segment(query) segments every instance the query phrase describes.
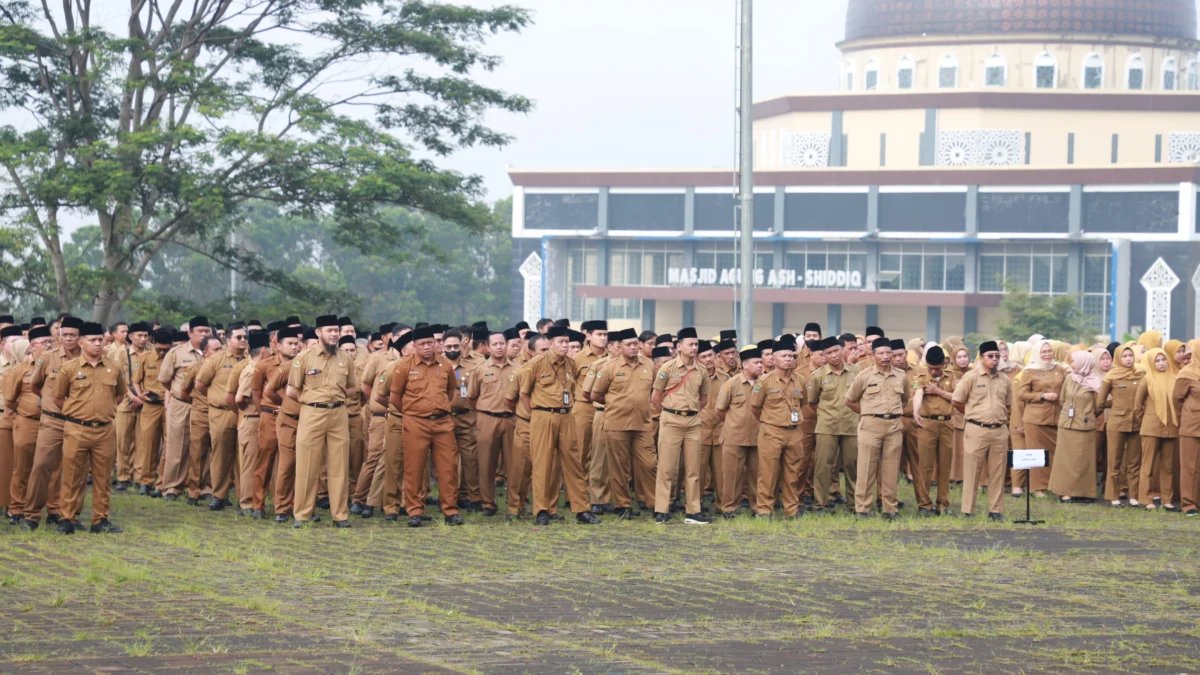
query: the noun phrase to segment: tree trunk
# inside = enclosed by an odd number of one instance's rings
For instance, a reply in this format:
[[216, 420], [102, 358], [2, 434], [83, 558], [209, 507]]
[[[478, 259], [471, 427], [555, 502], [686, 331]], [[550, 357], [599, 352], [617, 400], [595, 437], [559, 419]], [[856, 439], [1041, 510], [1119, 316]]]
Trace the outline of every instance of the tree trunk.
[[127, 207], [121, 207], [111, 215], [101, 212], [97, 214], [102, 233], [101, 240], [103, 251], [102, 268], [110, 273], [102, 282], [93, 303], [92, 320], [106, 326], [115, 321], [123, 304], [120, 293], [121, 287], [117, 273], [128, 271], [127, 258], [123, 255], [120, 244], [122, 240], [120, 233], [126, 231], [132, 216], [131, 210]]

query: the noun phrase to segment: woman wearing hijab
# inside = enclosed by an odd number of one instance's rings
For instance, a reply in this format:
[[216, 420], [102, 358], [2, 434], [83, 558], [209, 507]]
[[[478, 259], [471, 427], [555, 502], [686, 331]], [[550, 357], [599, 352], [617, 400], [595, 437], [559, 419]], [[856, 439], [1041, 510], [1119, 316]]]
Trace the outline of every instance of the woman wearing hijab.
[[[1033, 344], [1029, 365], [1021, 372], [1020, 381], [1016, 388], [1016, 398], [1022, 405], [1021, 431], [1027, 448], [1045, 449], [1047, 453], [1047, 468], [1032, 469], [1028, 477], [1029, 487], [1037, 497], [1044, 497], [1049, 483], [1050, 468], [1053, 464], [1056, 448], [1059, 411], [1059, 396], [1066, 374], [1064, 368], [1055, 361], [1055, 346], [1049, 341], [1043, 340]], [[1012, 483], [1015, 489], [1026, 486], [1026, 470], [1013, 470]]]
[[1138, 346], [1142, 346], [1143, 354], [1151, 349], [1159, 348], [1163, 348], [1162, 334], [1158, 331], [1150, 330], [1142, 333], [1137, 339]]
[[1186, 350], [1186, 345], [1181, 341], [1175, 339], [1171, 339], [1166, 342], [1163, 349], [1167, 356], [1170, 370], [1172, 374], [1178, 375], [1187, 361], [1188, 352]]
[[[1176, 379], [1173, 389], [1173, 403], [1180, 408], [1179, 423], [1178, 478], [1182, 508], [1187, 516], [1200, 516], [1200, 507], [1198, 503], [1200, 488], [1200, 361], [1194, 361], [1183, 368]], [[1188, 345], [1193, 354], [1200, 348], [1200, 340], [1192, 340]]]
[[[1139, 382], [1135, 397], [1135, 407], [1143, 412], [1140, 430], [1142, 449], [1138, 494], [1144, 499], [1151, 494], [1150, 478], [1152, 473], [1157, 473], [1161, 484], [1170, 486], [1174, 479], [1174, 459], [1179, 433], [1179, 416], [1172, 399], [1176, 376], [1170, 372], [1169, 358], [1162, 348], [1152, 348], [1147, 351], [1143, 358], [1145, 376]], [[1173, 503], [1152, 497], [1146, 508], [1152, 510], [1159, 505], [1168, 510], [1178, 510]]]
[[[16, 421], [16, 405], [6, 405], [4, 412], [0, 419], [0, 506], [7, 507], [7, 514], [12, 522], [13, 514], [23, 513], [23, 489], [19, 504], [14, 504], [11, 488], [18, 473], [13, 429]], [[5, 354], [15, 365], [6, 372], [0, 382], [6, 384], [16, 378], [23, 369], [26, 351], [29, 343], [23, 338], [18, 338], [4, 348]]]
[[1139, 431], [1142, 422], [1140, 406], [1135, 406], [1134, 399], [1140, 380], [1146, 375], [1143, 370], [1136, 368], [1136, 342], [1129, 341], [1115, 349], [1113, 366], [1104, 377], [1098, 397], [1101, 406], [1107, 410], [1106, 431], [1107, 448], [1104, 498], [1116, 507], [1131, 506], [1140, 506], [1139, 477], [1141, 462], [1141, 445]]
[[[7, 514], [11, 524], [18, 524], [25, 509], [25, 496], [35, 454], [41, 408], [39, 396], [33, 392], [31, 382], [35, 359], [26, 359], [29, 343], [24, 339], [17, 339], [10, 348], [15, 363], [0, 380], [0, 393], [4, 400], [5, 413], [0, 420], [0, 443], [12, 442], [13, 458], [13, 468], [8, 484], [9, 497]], [[42, 341], [34, 340], [43, 348], [49, 337], [48, 329], [42, 329], [47, 339]], [[33, 329], [31, 337], [40, 331]], [[33, 358], [40, 356], [40, 348]]]
[[917, 368], [920, 364], [924, 356], [925, 342], [924, 338], [913, 338], [906, 344], [906, 359], [910, 368]]
[[1094, 499], [1096, 491], [1096, 473], [1097, 397], [1102, 381], [1096, 370], [1096, 357], [1088, 351], [1075, 351], [1071, 357], [1072, 372], [1063, 380], [1059, 394], [1059, 410], [1056, 454], [1051, 469], [1049, 487], [1064, 503], [1076, 499]]
[[[1107, 411], [1102, 405], [1102, 399], [1097, 396], [1097, 424], [1095, 437], [1096, 449], [1095, 457], [1096, 461], [1097, 484], [1102, 484], [1106, 481], [1107, 445], [1106, 427], [1107, 421]], [[1107, 373], [1112, 369], [1112, 350], [1107, 346], [1097, 344], [1089, 351], [1096, 361], [1093, 371], [1102, 382]]]
[[[965, 414], [955, 408], [952, 418], [954, 430], [954, 450], [951, 465], [951, 482], [963, 483], [964, 446], [964, 437], [966, 422]], [[945, 353], [950, 355], [947, 361], [947, 369], [957, 381], [961, 381], [966, 372], [970, 369], [970, 352], [960, 339], [955, 343], [950, 342], [957, 339], [953, 337], [947, 340], [948, 349], [944, 349]], [[985, 467], [981, 464], [981, 470]]]

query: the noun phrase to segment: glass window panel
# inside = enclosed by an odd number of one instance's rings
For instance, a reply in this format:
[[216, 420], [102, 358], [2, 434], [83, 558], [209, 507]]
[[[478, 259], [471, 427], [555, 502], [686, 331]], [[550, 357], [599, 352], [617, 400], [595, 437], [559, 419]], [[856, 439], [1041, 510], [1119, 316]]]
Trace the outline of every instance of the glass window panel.
[[1197, 68], [1196, 63], [1192, 63], [1189, 67], [1187, 77], [1187, 85], [1189, 90], [1200, 90], [1200, 68]]
[[954, 88], [956, 81], [957, 69], [954, 67], [943, 67], [939, 69], [939, 88]]
[[1031, 260], [1029, 256], [1008, 256], [1006, 262], [1006, 278], [1008, 282], [1022, 288], [1029, 289], [1030, 285]]
[[1005, 69], [1001, 66], [994, 66], [986, 68], [986, 86], [1002, 86], [1005, 84], [1004, 79]]
[[999, 255], [981, 255], [979, 269], [979, 287], [982, 292], [1003, 292], [1004, 274], [1004, 257]]
[[948, 255], [945, 259], [945, 290], [950, 291], [965, 291], [965, 256], [959, 255]]
[[642, 263], [642, 253], [629, 253], [628, 258], [627, 279], [626, 283], [630, 285], [642, 285], [642, 274], [643, 270]]
[[1067, 277], [1068, 261], [1066, 256], [1055, 256], [1052, 260], [1053, 267], [1052, 270], [1052, 292], [1056, 294], [1067, 293]]
[[848, 272], [858, 271], [865, 280], [866, 268], [866, 253], [851, 253], [848, 257]]
[[1085, 314], [1091, 320], [1093, 329], [1097, 331], [1101, 331], [1106, 327], [1107, 321], [1108, 297], [1104, 295], [1085, 295], [1083, 298], [1083, 309]]
[[1144, 72], [1143, 68], [1131, 68], [1128, 73], [1128, 88], [1132, 90], [1139, 90], [1143, 88]]
[[866, 72], [865, 79], [865, 88], [868, 90], [874, 90], [877, 88], [878, 78], [878, 73], [874, 70]]
[[812, 270], [826, 270], [827, 254], [821, 253], [809, 253], [807, 256], [807, 269]]
[[941, 255], [924, 255], [923, 290], [934, 291], [938, 291], [945, 290], [945, 256]]
[[1163, 86], [1164, 90], [1174, 90], [1176, 87], [1176, 72], [1173, 70], [1169, 70], [1164, 73]]
[[918, 290], [921, 288], [922, 270], [922, 255], [917, 255], [905, 254], [902, 259], [901, 282], [901, 289], [908, 290]]
[[1095, 66], [1085, 68], [1084, 81], [1084, 85], [1086, 89], [1098, 89], [1101, 87], [1102, 71], [1102, 67]]
[[696, 268], [709, 269], [717, 267], [716, 260], [716, 254], [711, 252], [697, 252], [695, 255]]
[[879, 269], [882, 271], [900, 271], [900, 256], [895, 254], [881, 254], [879, 260]]
[[1083, 284], [1085, 293], [1103, 293], [1107, 292], [1108, 288], [1107, 278], [1108, 260], [1107, 256], [1097, 256], [1091, 255], [1084, 257], [1084, 277]]
[[898, 71], [898, 89], [911, 89], [913, 85], [913, 69], [909, 68], [905, 68]]
[[1051, 289], [1050, 268], [1050, 256], [1033, 256], [1033, 271], [1031, 291], [1035, 293], [1049, 293]]
[[626, 278], [626, 265], [628, 261], [627, 253], [615, 253], [610, 256], [610, 271], [609, 269], [610, 282], [615, 285], [623, 285], [627, 283]]
[[774, 257], [773, 253], [767, 252], [760, 252], [755, 254], [756, 264], [756, 268], [764, 270], [764, 274], [768, 274], [770, 270], [774, 269]]
[[646, 265], [651, 285], [659, 286], [666, 285], [666, 271], [667, 267], [665, 263], [666, 254], [660, 253], [647, 254]]
[[716, 256], [717, 270], [730, 269], [737, 267], [737, 262], [734, 253], [718, 253]]
[[1044, 65], [1036, 67], [1036, 88], [1054, 88], [1055, 71], [1055, 67], [1051, 65]]
[[847, 254], [843, 253], [832, 253], [827, 255], [826, 260], [826, 269], [831, 270], [847, 270], [848, 260]]

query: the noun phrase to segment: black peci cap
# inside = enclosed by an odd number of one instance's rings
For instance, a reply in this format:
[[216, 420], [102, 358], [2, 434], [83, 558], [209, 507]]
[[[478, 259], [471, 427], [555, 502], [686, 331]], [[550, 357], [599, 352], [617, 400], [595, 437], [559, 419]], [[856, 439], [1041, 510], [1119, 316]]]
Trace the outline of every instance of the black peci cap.
[[84, 321], [78, 317], [70, 316], [66, 316], [61, 320], [60, 327], [79, 330], [84, 325]]
[[51, 337], [49, 326], [43, 325], [37, 325], [39, 326], [34, 326], [29, 330], [28, 337], [30, 341], [46, 337]]
[[744, 348], [740, 353], [740, 357], [743, 362], [753, 359], [762, 359], [762, 351], [756, 346]]
[[784, 334], [779, 340], [775, 341], [773, 349], [775, 351], [796, 351], [797, 345], [795, 337], [789, 334]]
[[890, 345], [891, 349], [896, 350], [906, 350], [907, 348], [905, 342], [901, 339], [890, 339]]
[[104, 329], [101, 324], [94, 322], [85, 322], [80, 329], [80, 337], [100, 336], [104, 335]]
[[651, 359], [664, 358], [671, 358], [671, 352], [669, 348], [665, 347], [657, 347], [653, 349]]
[[891, 343], [889, 339], [885, 337], [877, 337], [872, 343], [871, 347], [872, 351], [882, 348], [891, 348]]
[[982, 355], [992, 351], [999, 352], [998, 342], [988, 340], [980, 344], [978, 353]]
[[817, 332], [819, 335], [822, 334], [822, 330], [820, 324], [815, 322], [809, 322], [804, 326], [803, 333], [812, 332]]
[[946, 356], [943, 350], [940, 346], [935, 345], [929, 349], [925, 356], [925, 361], [928, 366], [940, 366], [944, 364], [946, 359]]
[[270, 342], [269, 334], [260, 330], [249, 333], [248, 338], [248, 345], [249, 349], [255, 349], [269, 346]]
[[174, 340], [174, 331], [164, 329], [160, 329], [153, 332], [153, 339], [155, 344], [164, 345], [171, 345]]
[[693, 327], [686, 327], [679, 330], [676, 336], [678, 340], [698, 338], [697, 330]]
[[568, 327], [556, 324], [552, 324], [546, 331], [546, 337], [549, 339], [553, 339], [557, 337], [567, 336]]

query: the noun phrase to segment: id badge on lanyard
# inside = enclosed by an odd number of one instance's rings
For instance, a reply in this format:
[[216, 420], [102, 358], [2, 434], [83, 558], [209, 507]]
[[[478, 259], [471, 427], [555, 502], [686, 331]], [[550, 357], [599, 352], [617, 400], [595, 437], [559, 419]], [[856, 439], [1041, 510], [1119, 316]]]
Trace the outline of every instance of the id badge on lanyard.
[[564, 390], [562, 394], [563, 406], [570, 406], [570, 394], [568, 390]]
[[459, 389], [459, 394], [461, 398], [467, 398], [467, 386], [464, 381], [462, 377], [462, 370], [461, 366], [455, 368], [456, 379], [460, 382]]
[[791, 411], [791, 422], [794, 424], [799, 422], [799, 413], [796, 411]]

